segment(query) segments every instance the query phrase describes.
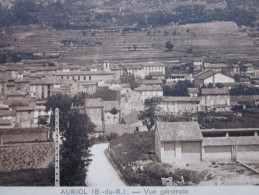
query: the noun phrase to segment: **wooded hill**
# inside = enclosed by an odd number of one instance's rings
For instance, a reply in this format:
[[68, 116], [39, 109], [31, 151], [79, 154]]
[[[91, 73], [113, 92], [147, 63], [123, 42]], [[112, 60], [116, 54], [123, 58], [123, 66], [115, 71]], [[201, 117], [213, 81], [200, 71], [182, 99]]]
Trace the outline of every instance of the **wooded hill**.
[[0, 5], [0, 27], [12, 25], [38, 24], [49, 25], [57, 29], [91, 29], [95, 28], [123, 26], [138, 29], [150, 27], [165, 26], [171, 23], [181, 24], [217, 21], [233, 21], [238, 25], [251, 26], [253, 27], [258, 25], [259, 11], [258, 1], [254, 0], [166, 0], [134, 0], [130, 1], [124, 0], [98, 0], [94, 1], [90, 0], [50, 0], [46, 1], [40, 0], [4, 0]]

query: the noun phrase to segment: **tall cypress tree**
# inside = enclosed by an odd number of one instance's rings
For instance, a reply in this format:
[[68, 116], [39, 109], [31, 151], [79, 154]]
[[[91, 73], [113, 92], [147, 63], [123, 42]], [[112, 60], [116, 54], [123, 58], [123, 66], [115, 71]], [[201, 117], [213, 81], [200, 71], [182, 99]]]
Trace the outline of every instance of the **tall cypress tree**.
[[72, 98], [66, 95], [58, 94], [49, 98], [46, 105], [48, 109], [53, 108], [51, 109], [59, 108], [60, 112], [60, 132], [62, 143], [60, 150], [60, 182], [61, 186], [84, 186], [86, 177], [87, 166], [89, 165], [89, 145], [88, 134], [94, 131], [95, 125], [91, 121], [89, 117], [85, 114], [81, 114], [78, 109], [73, 108], [72, 110], [71, 106], [74, 100], [79, 98]]

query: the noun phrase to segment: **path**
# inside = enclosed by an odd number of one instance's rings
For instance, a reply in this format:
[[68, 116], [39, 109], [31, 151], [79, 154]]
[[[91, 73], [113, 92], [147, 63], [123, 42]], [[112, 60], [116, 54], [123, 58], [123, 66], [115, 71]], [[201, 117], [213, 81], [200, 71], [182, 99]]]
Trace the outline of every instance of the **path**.
[[92, 158], [91, 156], [92, 161], [88, 168], [87, 176], [86, 181], [87, 186], [91, 187], [96, 186], [125, 186], [124, 182], [121, 179], [107, 158], [104, 152], [105, 149], [108, 148], [108, 143], [103, 143], [105, 144], [98, 144], [94, 145], [91, 149], [91, 154], [93, 154]]

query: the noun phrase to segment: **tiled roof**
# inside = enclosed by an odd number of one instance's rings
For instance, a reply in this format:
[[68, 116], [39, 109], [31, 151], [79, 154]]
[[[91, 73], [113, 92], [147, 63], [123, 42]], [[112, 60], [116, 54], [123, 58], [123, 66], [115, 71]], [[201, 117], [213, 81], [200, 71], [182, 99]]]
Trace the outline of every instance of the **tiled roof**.
[[191, 75], [188, 73], [172, 73], [171, 76], [180, 76], [189, 77]]
[[11, 125], [12, 124], [12, 120], [0, 119], [0, 125], [6, 125], [4, 126], [8, 125]]
[[46, 84], [44, 85], [51, 84], [55, 84], [56, 83], [54, 78], [52, 78], [46, 77], [48, 78], [44, 78], [39, 80], [32, 80], [31, 79], [30, 84], [37, 85]]
[[1, 110], [0, 112], [0, 116], [15, 116], [16, 115], [16, 111], [14, 110]]
[[145, 85], [153, 85], [151, 84], [156, 85], [163, 84], [162, 80], [160, 79], [158, 80], [143, 80], [142, 84]]
[[259, 137], [257, 136], [243, 136], [241, 137], [222, 137], [204, 138], [203, 141], [203, 145], [206, 146], [215, 146], [232, 145], [259, 145]]
[[218, 64], [204, 63], [205, 70], [207, 68], [223, 68], [227, 67], [227, 64], [218, 63], [220, 64]]
[[116, 110], [120, 110], [120, 107], [118, 101], [103, 101], [104, 111], [109, 111], [114, 108], [116, 108]]
[[243, 95], [239, 95], [241, 96], [230, 96], [230, 100], [231, 104], [235, 104], [241, 102], [241, 103], [244, 102], [255, 102], [255, 100], [259, 99], [259, 95], [245, 95], [247, 96]]
[[126, 133], [134, 133], [135, 127], [132, 127], [126, 124], [111, 124], [109, 125], [105, 125], [105, 133], [109, 135], [109, 134], [114, 133], [119, 134], [117, 135], [122, 135]]
[[163, 91], [161, 86], [159, 85], [141, 85], [141, 86], [135, 89], [135, 91]]
[[111, 72], [99, 71], [73, 71], [69, 72], [62, 72], [55, 74], [58, 76], [71, 76], [86, 75], [111, 75], [115, 74]]
[[164, 76], [166, 75], [162, 72], [151, 72], [150, 75], [153, 76]]
[[201, 97], [197, 97], [181, 96], [163, 96], [162, 99], [162, 101], [167, 102], [199, 102], [201, 101]]
[[165, 65], [161, 63], [157, 62], [146, 62], [148, 63], [143, 63], [142, 66], [145, 67], [165, 67]]
[[18, 112], [21, 111], [33, 111], [34, 109], [34, 107], [24, 106], [20, 106], [22, 107], [17, 107], [16, 111]]
[[198, 88], [188, 88], [188, 93], [198, 93], [199, 89], [198, 91]]
[[134, 123], [139, 121], [138, 118], [139, 111], [134, 111], [122, 117], [122, 119], [126, 124], [130, 125]]
[[20, 92], [21, 91], [17, 91], [13, 93], [9, 93], [8, 92], [7, 97], [22, 96], [26, 96], [26, 93]]
[[102, 98], [89, 98], [85, 100], [85, 107], [88, 108], [93, 108], [100, 107], [101, 109], [102, 105]]
[[200, 131], [205, 132], [247, 132], [251, 131], [249, 132], [253, 131], [251, 132], [259, 131], [259, 128], [241, 128], [225, 129], [217, 129], [214, 128], [210, 129], [203, 129]]
[[128, 64], [123, 66], [128, 69], [142, 69], [142, 66], [138, 64], [132, 64], [130, 65]]
[[159, 122], [158, 125], [157, 129], [160, 137], [160, 141], [164, 142], [175, 141], [201, 141], [202, 139], [202, 135], [199, 127], [198, 122]]
[[204, 71], [195, 75], [195, 77], [194, 75], [195, 79], [199, 79], [203, 80], [208, 78], [214, 75], [214, 72], [211, 70], [208, 70]]
[[17, 133], [21, 131], [25, 133], [30, 132], [34, 132], [35, 134], [35, 132], [39, 133], [48, 131], [48, 128], [44, 127], [38, 128], [33, 127], [31, 128], [27, 128], [15, 127], [13, 128], [9, 129], [11, 128], [4, 129], [6, 128], [1, 128], [0, 131], [1, 133], [16, 132], [17, 132]]
[[202, 91], [202, 95], [224, 95], [229, 94], [229, 89], [227, 88], [203, 88]]

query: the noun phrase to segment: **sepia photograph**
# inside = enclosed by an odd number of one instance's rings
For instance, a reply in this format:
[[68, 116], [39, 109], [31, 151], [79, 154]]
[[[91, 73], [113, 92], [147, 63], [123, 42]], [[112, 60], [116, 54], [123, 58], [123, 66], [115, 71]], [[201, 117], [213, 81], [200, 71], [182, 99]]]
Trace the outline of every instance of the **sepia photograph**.
[[197, 194], [196, 189], [211, 189], [215, 195], [218, 189], [234, 189], [241, 194], [241, 186], [246, 194], [259, 193], [259, 21], [259, 0], [0, 0], [0, 195], [11, 194], [12, 189], [22, 193], [22, 189], [49, 190], [54, 189], [53, 194], [110, 194], [119, 195], [158, 194], [162, 195], [175, 194]]

